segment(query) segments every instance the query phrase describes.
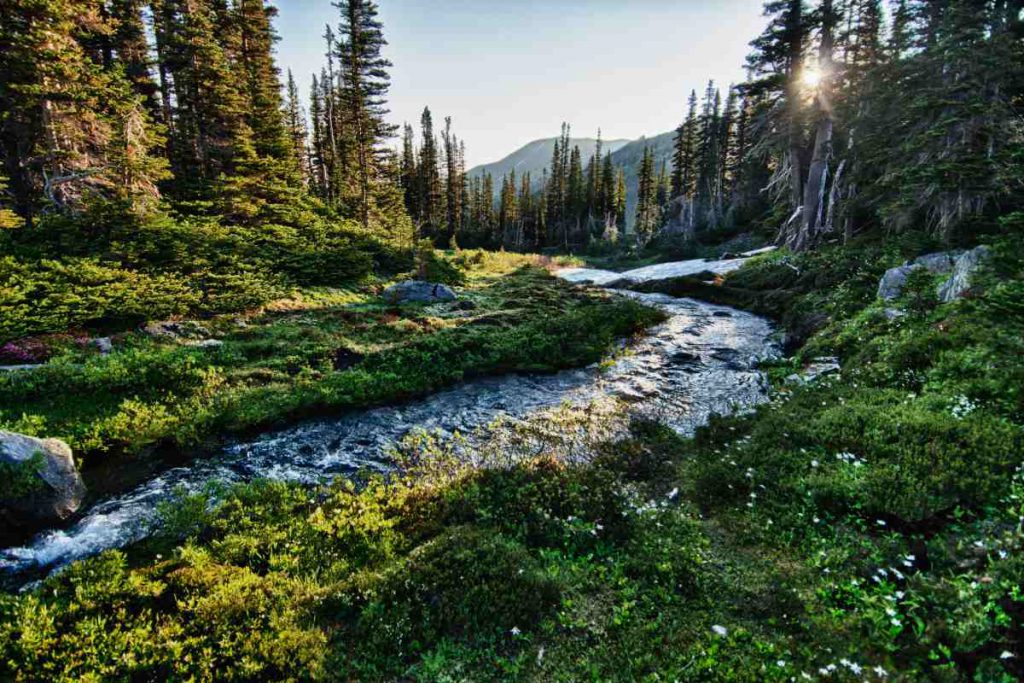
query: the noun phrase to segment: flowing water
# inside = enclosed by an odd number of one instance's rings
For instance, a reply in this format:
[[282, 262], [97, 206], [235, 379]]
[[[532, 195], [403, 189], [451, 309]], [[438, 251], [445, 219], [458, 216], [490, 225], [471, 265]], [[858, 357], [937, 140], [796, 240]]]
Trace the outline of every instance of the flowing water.
[[[752, 406], [766, 398], [766, 387], [756, 364], [777, 354], [768, 322], [750, 314], [689, 299], [676, 299], [665, 295], [622, 293], [663, 309], [669, 317], [608, 368], [592, 367], [546, 375], [512, 375], [474, 380], [417, 401], [355, 412], [333, 419], [313, 421], [224, 448], [219, 454], [166, 471], [132, 490], [93, 504], [70, 528], [44, 531], [24, 546], [0, 551], [0, 569], [13, 574], [33, 573], [135, 542], [151, 532], [161, 503], [173, 499], [180, 491], [199, 492], [212, 483], [232, 484], [260, 478], [313, 484], [364, 470], [388, 471], [388, 446], [415, 429], [468, 434], [500, 418], [519, 419], [563, 403], [583, 404], [606, 396], [618, 397], [632, 404], [632, 409], [658, 419], [681, 433], [690, 433], [715, 413], [727, 413]], [[685, 262], [651, 267], [641, 277], [704, 271], [727, 272], [742, 261], [698, 262]], [[597, 281], [621, 278], [623, 274], [577, 269], [560, 273], [565, 279]]]

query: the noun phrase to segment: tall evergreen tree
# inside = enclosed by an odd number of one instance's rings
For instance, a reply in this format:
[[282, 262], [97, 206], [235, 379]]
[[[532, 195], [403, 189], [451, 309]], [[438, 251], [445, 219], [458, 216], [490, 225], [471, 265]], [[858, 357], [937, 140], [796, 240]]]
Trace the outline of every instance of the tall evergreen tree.
[[651, 238], [658, 227], [660, 220], [657, 203], [657, 177], [655, 173], [655, 165], [653, 153], [649, 147], [645, 147], [639, 172], [639, 186], [636, 213], [635, 228], [638, 241], [641, 245], [645, 245]]
[[392, 65], [382, 54], [382, 48], [386, 45], [376, 3], [371, 0], [341, 0], [335, 5], [341, 10], [340, 39], [337, 45], [337, 54], [343, 75], [340, 91], [340, 100], [350, 127], [355, 169], [358, 179], [358, 203], [355, 214], [366, 228], [373, 213], [373, 189], [380, 176], [379, 164], [383, 152], [382, 143], [394, 135], [395, 127], [385, 121], [387, 113], [386, 98], [390, 85], [389, 69]]
[[677, 129], [674, 141], [672, 181], [672, 197], [692, 197], [695, 192], [697, 171], [696, 164], [698, 137], [697, 104], [697, 96], [695, 91], [691, 91], [688, 102], [688, 108], [685, 120]]
[[440, 159], [433, 124], [433, 119], [429, 108], [425, 108], [421, 118], [421, 147], [419, 157], [419, 171], [417, 205], [420, 211], [419, 215], [414, 217], [414, 221], [428, 230], [436, 233], [443, 226], [443, 193], [440, 172]]

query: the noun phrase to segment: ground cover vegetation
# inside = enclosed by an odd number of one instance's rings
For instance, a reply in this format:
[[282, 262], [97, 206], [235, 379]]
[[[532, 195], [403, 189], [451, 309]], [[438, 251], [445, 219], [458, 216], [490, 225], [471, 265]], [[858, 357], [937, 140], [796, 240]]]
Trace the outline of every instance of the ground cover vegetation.
[[[422, 433], [395, 448], [395, 473], [315, 489], [262, 482], [168, 504], [152, 539], [75, 564], [25, 593], [0, 595], [0, 677], [22, 680], [863, 680], [1012, 681], [1024, 678], [1024, 510], [1022, 356], [1024, 7], [1019, 0], [897, 0], [885, 10], [874, 0], [773, 1], [765, 4], [768, 27], [753, 43], [749, 79], [721, 97], [714, 86], [691, 98], [670, 165], [642, 155], [635, 235], [622, 235], [622, 174], [595, 156], [587, 166], [561, 137], [545, 184], [506, 178], [496, 204], [493, 178], [466, 185], [462, 147], [447, 121], [439, 143], [427, 114], [418, 151], [408, 130], [401, 155], [388, 153], [382, 27], [369, 0], [345, 0], [311, 99], [308, 133], [291, 77], [282, 98], [272, 56], [272, 10], [261, 1], [0, 1], [0, 140], [5, 188], [0, 204], [0, 339], [7, 362], [49, 361], [34, 372], [0, 377], [4, 427], [66, 438], [90, 460], [140, 453], [163, 441], [183, 446], [317, 412], [404, 398], [490, 371], [543, 371], [593, 362], [656, 317], [650, 311], [595, 290], [559, 284], [538, 268], [539, 259], [455, 249], [462, 242], [516, 250], [597, 248], [607, 258], [639, 260], [718, 250], [723, 239], [775, 240], [782, 248], [723, 278], [683, 278], [648, 286], [652, 290], [711, 299], [771, 316], [787, 335], [788, 359], [766, 368], [773, 400], [747, 414], [716, 417], [691, 440], [617, 410], [568, 409], [539, 417], [545, 429], [500, 424], [471, 454]], [[895, 302], [875, 298], [883, 272], [921, 254], [982, 243], [992, 249], [965, 297], [941, 303], [928, 271], [913, 273]], [[391, 307], [375, 297], [381, 284], [413, 270], [456, 285], [471, 306]], [[173, 340], [133, 332], [139, 322], [169, 316], [196, 318], [203, 331]], [[806, 362], [837, 355], [842, 371], [808, 382], [790, 379]], [[112, 334], [116, 352], [104, 357], [83, 342]], [[436, 256], [419, 239], [454, 248]]]
[[[716, 418], [693, 439], [683, 439], [653, 423], [632, 422], [627, 437], [593, 424], [621, 418], [616, 411], [575, 409], [543, 420], [545, 434], [593, 434], [581, 440], [502, 438], [498, 447], [481, 446], [473, 468], [443, 442], [423, 434], [398, 449], [396, 475], [318, 490], [263, 483], [237, 489], [213, 509], [199, 496], [168, 506], [163, 534], [137, 547], [77, 564], [26, 596], [5, 598], [2, 653], [11, 674], [25, 678], [101, 675], [232, 678], [479, 680], [792, 680], [948, 680], [1017, 681], [1024, 602], [1020, 590], [1024, 478], [1019, 457], [1024, 428], [1020, 389], [1022, 322], [1014, 300], [1024, 262], [1017, 238], [996, 242], [996, 256], [973, 297], [940, 305], [929, 280], [910, 287], [900, 302], [908, 314], [891, 321], [874, 297], [878, 274], [904, 255], [878, 243], [762, 257], [726, 281], [787, 280], [792, 265], [813, 276], [789, 290], [792, 308], [829, 312], [828, 320], [796, 356], [767, 369], [775, 387], [772, 401], [747, 415]], [[804, 384], [785, 380], [809, 359], [835, 352], [844, 359], [841, 373]], [[838, 280], [826, 293], [808, 284], [816, 277]]]

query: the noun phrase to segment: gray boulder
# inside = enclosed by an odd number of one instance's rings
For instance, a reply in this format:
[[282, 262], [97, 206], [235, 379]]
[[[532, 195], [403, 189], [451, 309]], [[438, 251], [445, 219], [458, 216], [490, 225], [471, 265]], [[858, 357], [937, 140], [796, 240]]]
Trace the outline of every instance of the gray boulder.
[[71, 449], [65, 442], [55, 439], [40, 439], [12, 432], [0, 430], [0, 463], [10, 466], [33, 467], [33, 461], [38, 457], [39, 461], [36, 473], [39, 479], [38, 486], [31, 486], [29, 491], [15, 491], [10, 498], [0, 500], [0, 504], [17, 514], [38, 522], [51, 522], [66, 519], [77, 511], [83, 500], [86, 491], [84, 483], [75, 465]]
[[896, 299], [900, 296], [910, 274], [910, 273], [925, 266], [917, 264], [915, 265], [905, 265], [889, 269], [883, 276], [880, 282], [878, 290], [878, 297], [887, 301]]
[[924, 255], [915, 259], [911, 265], [919, 265], [924, 267], [934, 274], [946, 273], [952, 271], [957, 258], [964, 252], [960, 251], [952, 251], [950, 252], [940, 252]]
[[402, 282], [387, 288], [383, 294], [383, 298], [390, 303], [430, 303], [454, 301], [458, 298], [452, 289], [442, 284], [416, 280]]
[[969, 251], [949, 251], [923, 255], [913, 261], [887, 271], [880, 281], [878, 292], [878, 297], [889, 302], [900, 296], [910, 273], [923, 268], [934, 274], [952, 273], [950, 278], [938, 286], [937, 294], [942, 301], [947, 303], [961, 296], [970, 289], [970, 279], [980, 264], [990, 253], [987, 247], [981, 246]]
[[950, 278], [941, 284], [938, 289], [938, 297], [944, 302], [950, 302], [957, 298], [961, 297], [971, 289], [973, 276], [982, 264], [990, 255], [990, 249], [984, 245], [961, 254], [955, 261]]

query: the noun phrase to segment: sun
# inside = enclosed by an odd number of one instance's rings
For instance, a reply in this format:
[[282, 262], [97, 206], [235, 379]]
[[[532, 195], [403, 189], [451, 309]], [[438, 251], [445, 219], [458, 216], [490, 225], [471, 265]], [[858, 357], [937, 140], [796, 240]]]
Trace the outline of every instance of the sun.
[[811, 89], [816, 89], [821, 83], [823, 75], [819, 69], [815, 67], [807, 67], [802, 71], [801, 78], [802, 81], [805, 86]]

